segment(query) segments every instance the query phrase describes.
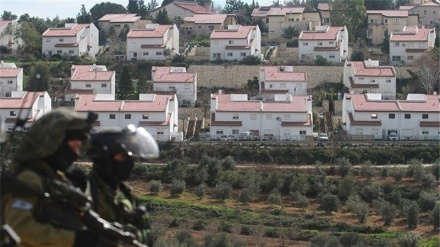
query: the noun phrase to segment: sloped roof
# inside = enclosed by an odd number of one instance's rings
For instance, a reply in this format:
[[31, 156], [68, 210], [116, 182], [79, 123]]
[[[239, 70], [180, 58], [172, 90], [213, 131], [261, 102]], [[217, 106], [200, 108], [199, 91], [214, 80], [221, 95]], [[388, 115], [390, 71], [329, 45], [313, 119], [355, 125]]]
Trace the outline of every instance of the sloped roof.
[[227, 15], [225, 14], [196, 14], [193, 16], [189, 17], [185, 17], [184, 20], [186, 22], [192, 22], [198, 24], [205, 24], [203, 23], [210, 24], [222, 24], [225, 20], [227, 17]]
[[304, 72], [299, 72], [280, 71], [280, 68], [277, 66], [265, 66], [260, 69], [265, 71], [265, 78], [263, 78], [266, 82], [271, 81], [278, 81], [297, 82], [305, 82], [306, 80], [306, 73]]
[[50, 28], [45, 31], [42, 36], [45, 37], [59, 37], [76, 36], [78, 33], [79, 32], [85, 28], [91, 27], [90, 26], [91, 24], [75, 24], [75, 25], [69, 28]]
[[136, 14], [106, 14], [97, 21], [102, 22], [107, 22], [107, 21], [111, 23], [123, 23], [134, 22], [140, 19], [141, 18], [140, 16], [136, 16]]
[[252, 13], [251, 16], [256, 17], [276, 16], [284, 16], [289, 13], [295, 14], [299, 14], [303, 13], [305, 8], [303, 7], [262, 7], [260, 8], [255, 8]]
[[426, 28], [408, 27], [408, 30], [405, 26], [403, 32], [392, 32], [390, 37], [390, 41], [428, 41], [429, 37], [429, 34], [435, 30], [430, 28]]
[[167, 102], [175, 97], [172, 95], [157, 95], [157, 93], [152, 101], [142, 100], [95, 100], [95, 95], [80, 95], [76, 106], [75, 111], [85, 111], [108, 112], [165, 112], [167, 108]]
[[0, 97], [0, 109], [13, 109], [28, 108], [32, 107], [32, 106], [39, 97], [44, 95], [44, 92], [25, 92], [20, 98], [4, 97]]
[[407, 112], [440, 112], [440, 95], [421, 95], [422, 100], [368, 100], [366, 94], [347, 94], [346, 97], [349, 97], [353, 103], [354, 109], [356, 111], [378, 112], [383, 111], [396, 112], [400, 111]]
[[215, 12], [205, 7], [201, 6], [196, 3], [188, 2], [175, 2], [171, 3], [173, 4], [180, 7], [190, 11], [194, 13], [195, 14], [215, 14]]
[[128, 34], [127, 33], [127, 38], [159, 38], [164, 36], [165, 32], [169, 29], [173, 28], [173, 25], [159, 25], [154, 29], [136, 29], [130, 30]]
[[257, 27], [255, 26], [239, 26], [238, 30], [214, 30], [211, 34], [211, 39], [243, 39], [247, 38], [251, 31], [255, 29]]
[[354, 75], [357, 76], [381, 76], [390, 77], [395, 76], [395, 71], [393, 67], [391, 66], [366, 66], [365, 62], [363, 61], [351, 61], [347, 63], [353, 67]]
[[74, 68], [74, 73], [72, 74], [71, 81], [106, 81], [111, 80], [111, 79], [115, 73], [115, 71], [97, 71], [93, 69], [95, 65], [75, 65]]
[[339, 31], [344, 30], [344, 27], [331, 27], [329, 25], [325, 31], [302, 31], [298, 38], [301, 40], [335, 40]]
[[12, 23], [12, 21], [10, 20], [0, 20], [0, 28], [10, 23]]
[[19, 73], [24, 69], [22, 68], [14, 68], [0, 67], [0, 78], [4, 78], [17, 77]]
[[154, 78], [152, 78], [153, 82], [165, 82], [184, 83], [194, 83], [195, 73], [183, 72], [171, 72], [171, 67], [163, 67], [153, 66], [151, 71], [155, 71], [154, 76]]
[[367, 10], [367, 15], [372, 14], [379, 14], [388, 17], [407, 17], [408, 15], [408, 10], [404, 9], [406, 10]]

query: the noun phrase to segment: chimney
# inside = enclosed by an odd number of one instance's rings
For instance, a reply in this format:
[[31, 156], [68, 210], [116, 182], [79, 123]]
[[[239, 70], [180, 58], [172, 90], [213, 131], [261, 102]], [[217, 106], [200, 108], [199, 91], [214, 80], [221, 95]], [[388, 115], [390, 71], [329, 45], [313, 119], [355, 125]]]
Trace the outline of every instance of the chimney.
[[435, 91], [434, 90], [433, 95], [437, 95], [437, 92]]
[[223, 94], [223, 90], [221, 89], [219, 89], [218, 92], [218, 94]]

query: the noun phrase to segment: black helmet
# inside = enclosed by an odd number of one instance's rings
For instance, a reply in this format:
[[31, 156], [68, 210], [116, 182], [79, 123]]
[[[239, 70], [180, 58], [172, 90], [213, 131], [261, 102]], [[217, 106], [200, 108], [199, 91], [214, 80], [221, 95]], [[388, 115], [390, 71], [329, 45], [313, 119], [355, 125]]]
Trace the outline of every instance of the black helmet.
[[131, 124], [122, 129], [116, 127], [110, 128], [106, 128], [92, 134], [87, 153], [92, 159], [110, 155], [119, 152], [125, 152], [128, 156], [144, 158], [154, 158], [159, 156], [159, 149], [157, 144], [153, 137], [143, 128], [137, 128]]

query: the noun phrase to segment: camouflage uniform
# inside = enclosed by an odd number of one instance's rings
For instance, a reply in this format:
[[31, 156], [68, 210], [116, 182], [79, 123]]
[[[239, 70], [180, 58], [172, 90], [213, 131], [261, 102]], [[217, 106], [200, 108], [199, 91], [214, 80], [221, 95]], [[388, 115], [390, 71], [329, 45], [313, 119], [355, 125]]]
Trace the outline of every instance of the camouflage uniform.
[[[61, 170], [55, 168], [47, 162], [47, 157], [51, 157], [58, 153], [65, 141], [67, 131], [79, 131], [76, 133], [83, 133], [86, 137], [91, 125], [85, 120], [85, 118], [73, 112], [65, 110], [54, 110], [37, 120], [29, 130], [22, 138], [17, 151], [13, 158], [14, 162], [11, 171], [19, 180], [29, 185], [37, 191], [43, 192], [47, 191], [46, 184], [46, 180], [53, 179], [68, 183], [69, 181], [66, 177], [62, 167], [68, 168], [72, 162], [63, 161], [65, 164], [59, 166]], [[21, 239], [21, 246], [72, 246], [75, 240], [76, 235], [74, 230], [65, 228], [55, 223], [62, 223], [65, 218], [60, 214], [62, 210], [48, 212], [48, 208], [54, 209], [48, 203], [44, 202], [36, 195], [28, 194], [17, 191], [15, 188], [11, 188], [9, 193], [2, 198], [2, 218], [4, 222], [12, 227]], [[58, 157], [61, 163], [63, 163], [62, 157]]]
[[[136, 128], [132, 125], [124, 129], [118, 129], [104, 130], [92, 135], [87, 154], [93, 159], [93, 169], [89, 175], [89, 179], [91, 187], [91, 192], [94, 203], [94, 210], [105, 220], [117, 222], [123, 225], [126, 230], [135, 234], [139, 242], [152, 246], [152, 239], [149, 230], [148, 214], [146, 212], [145, 207], [139, 206], [136, 200], [129, 189], [122, 181], [127, 180], [134, 166], [134, 162], [133, 157], [157, 157], [158, 153], [158, 147], [154, 140], [145, 129]], [[115, 160], [116, 154], [123, 155], [123, 159], [119, 161]]]

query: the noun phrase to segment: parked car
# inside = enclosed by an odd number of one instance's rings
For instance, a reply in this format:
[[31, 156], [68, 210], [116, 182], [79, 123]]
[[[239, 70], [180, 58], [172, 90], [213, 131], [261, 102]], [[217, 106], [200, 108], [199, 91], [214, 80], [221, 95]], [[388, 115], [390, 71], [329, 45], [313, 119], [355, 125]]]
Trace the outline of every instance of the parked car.
[[388, 136], [388, 140], [393, 141], [398, 141], [399, 139], [399, 138], [396, 132], [391, 132]]
[[225, 141], [232, 141], [237, 139], [232, 135], [222, 135], [220, 139], [220, 140]]
[[319, 133], [317, 139], [319, 141], [328, 141], [329, 139], [327, 134], [325, 133]]

